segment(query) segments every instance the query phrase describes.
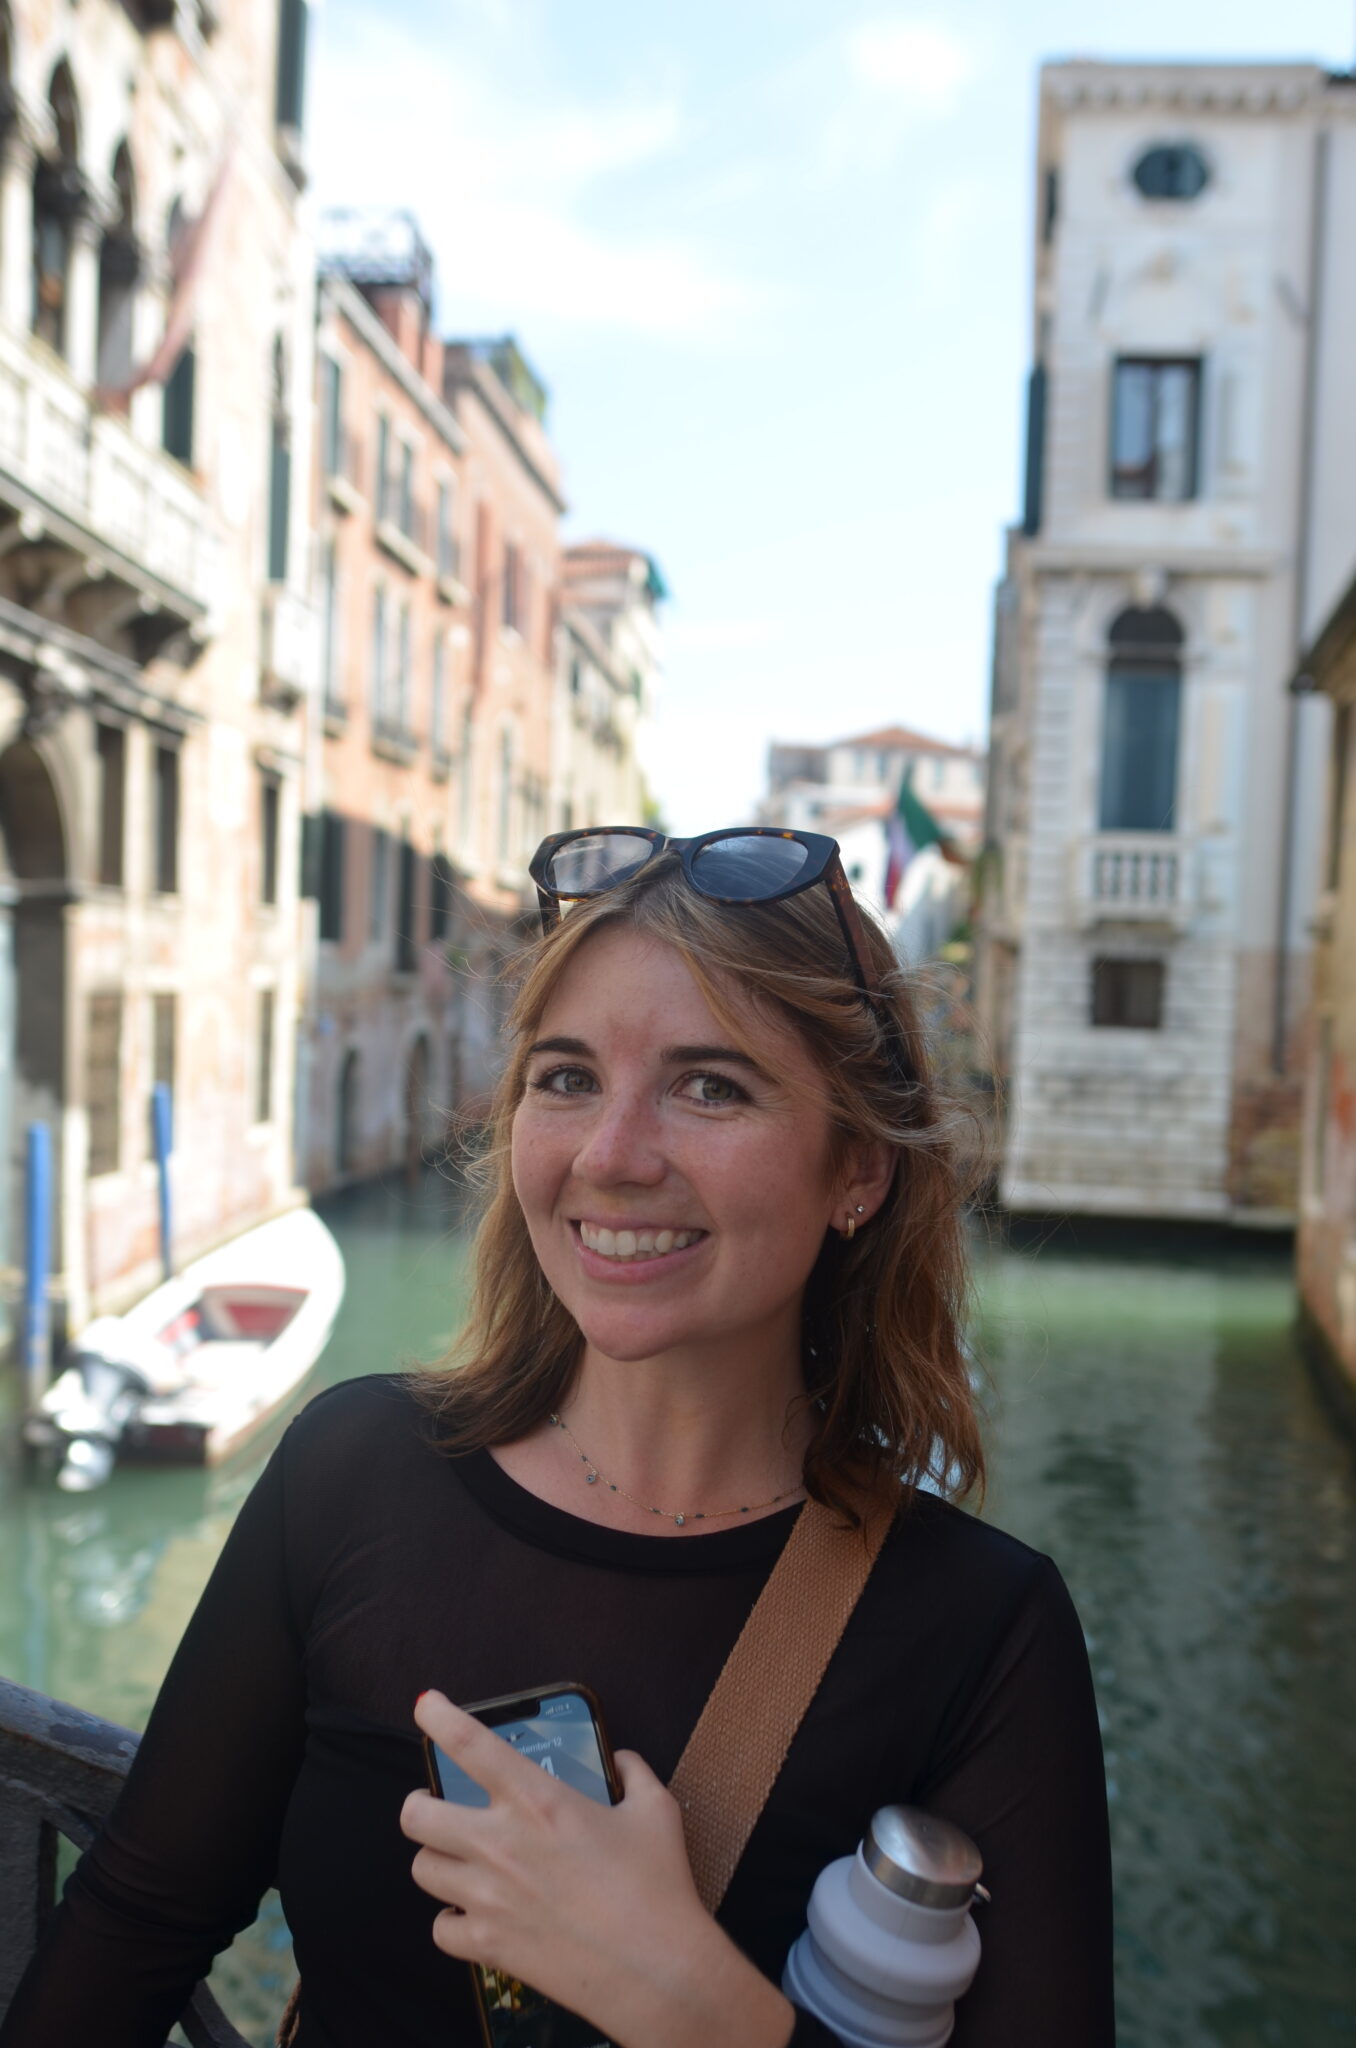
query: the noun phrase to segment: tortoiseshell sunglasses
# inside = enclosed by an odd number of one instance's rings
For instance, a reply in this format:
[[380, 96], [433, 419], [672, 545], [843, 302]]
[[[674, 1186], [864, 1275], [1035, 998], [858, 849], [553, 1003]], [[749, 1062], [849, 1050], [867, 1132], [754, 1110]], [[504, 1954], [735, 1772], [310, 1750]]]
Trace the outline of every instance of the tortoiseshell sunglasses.
[[892, 1063], [902, 1087], [917, 1086], [917, 1076], [905, 1051], [896, 1015], [875, 984], [861, 917], [842, 865], [838, 842], [826, 835], [768, 827], [723, 828], [691, 838], [673, 838], [649, 828], [632, 827], [582, 828], [544, 838], [528, 867], [537, 891], [544, 933], [561, 921], [561, 904], [596, 897], [629, 880], [665, 851], [678, 853], [688, 885], [708, 900], [733, 906], [781, 901], [823, 882], [827, 888], [846, 943], [857, 988], [881, 1018]]

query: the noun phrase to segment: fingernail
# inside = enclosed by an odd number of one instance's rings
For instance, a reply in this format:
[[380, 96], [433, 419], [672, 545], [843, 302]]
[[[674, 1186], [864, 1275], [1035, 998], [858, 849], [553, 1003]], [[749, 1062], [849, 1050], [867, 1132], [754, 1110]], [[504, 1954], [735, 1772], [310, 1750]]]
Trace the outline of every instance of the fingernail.
[[428, 1695], [432, 1688], [426, 1688], [417, 1695], [415, 1703], [416, 1708], [421, 1703], [422, 1699]]

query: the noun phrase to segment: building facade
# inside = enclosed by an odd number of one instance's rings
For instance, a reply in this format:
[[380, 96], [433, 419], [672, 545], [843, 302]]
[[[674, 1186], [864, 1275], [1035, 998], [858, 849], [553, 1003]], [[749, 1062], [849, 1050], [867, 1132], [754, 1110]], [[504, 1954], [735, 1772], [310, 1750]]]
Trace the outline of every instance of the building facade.
[[418, 1159], [438, 1142], [485, 1054], [465, 947], [466, 911], [451, 853], [467, 828], [471, 799], [466, 738], [470, 703], [470, 592], [463, 580], [465, 437], [443, 398], [443, 349], [432, 327], [433, 266], [415, 225], [406, 215], [343, 213], [323, 220], [317, 304], [314, 512], [321, 643], [320, 719], [313, 740], [319, 799], [313, 852], [316, 898], [309, 1014], [305, 1175], [313, 1191]]
[[1348, 571], [1356, 410], [1348, 377], [1356, 280], [1348, 250], [1356, 211], [1356, 97], [1350, 81], [1310, 66], [1078, 64], [1050, 65], [1041, 73], [1026, 503], [997, 596], [988, 821], [978, 973], [981, 1019], [1008, 1101], [1001, 1194], [1011, 1208], [1282, 1223], [1293, 1216], [1311, 961], [1308, 929], [1319, 887], [1325, 713], [1317, 702], [1286, 693], [1296, 656]]
[[56, 1164], [53, 1265], [59, 1327], [123, 1305], [160, 1276], [156, 1171], [148, 1135], [152, 1086], [172, 1090], [174, 1255], [184, 1259], [296, 1200], [291, 1109], [296, 1026], [303, 707], [314, 676], [304, 493], [291, 488], [308, 466], [312, 263], [299, 215], [306, 9], [298, 0], [245, 0], [231, 8], [15, 0], [0, 9], [0, 832], [0, 1014], [4, 1019], [0, 1225], [10, 1282], [24, 1258], [22, 1161], [27, 1124], [47, 1125]]
[[[768, 792], [758, 810], [761, 822], [826, 833], [838, 840], [846, 873], [858, 899], [886, 924], [902, 960], [915, 963], [933, 957], [966, 919], [969, 905], [970, 863], [980, 846], [985, 812], [985, 755], [978, 748], [944, 742], [904, 727], [890, 726], [820, 745], [773, 742], [768, 753]], [[886, 825], [905, 779], [963, 858], [959, 863], [945, 858], [936, 847], [923, 849], [909, 863], [893, 904], [885, 903], [887, 860]]]
[[653, 806], [645, 776], [645, 749], [661, 683], [659, 607], [668, 594], [657, 564], [645, 553], [601, 540], [568, 545], [561, 556], [551, 794], [552, 829], [567, 830], [586, 824], [645, 823]]
[[1296, 679], [1300, 687], [1320, 689], [1334, 706], [1320, 891], [1315, 921], [1314, 1032], [1304, 1119], [1297, 1246], [1299, 1288], [1307, 1315], [1332, 1366], [1349, 1412], [1356, 1417], [1356, 586], [1353, 582], [1331, 615]]

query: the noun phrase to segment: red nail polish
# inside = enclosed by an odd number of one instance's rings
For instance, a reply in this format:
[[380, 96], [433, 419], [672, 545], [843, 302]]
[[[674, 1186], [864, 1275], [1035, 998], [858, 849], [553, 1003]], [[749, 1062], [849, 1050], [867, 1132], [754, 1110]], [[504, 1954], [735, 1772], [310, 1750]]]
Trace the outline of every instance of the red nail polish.
[[417, 1695], [415, 1703], [416, 1707], [428, 1694], [433, 1688], [426, 1688]]

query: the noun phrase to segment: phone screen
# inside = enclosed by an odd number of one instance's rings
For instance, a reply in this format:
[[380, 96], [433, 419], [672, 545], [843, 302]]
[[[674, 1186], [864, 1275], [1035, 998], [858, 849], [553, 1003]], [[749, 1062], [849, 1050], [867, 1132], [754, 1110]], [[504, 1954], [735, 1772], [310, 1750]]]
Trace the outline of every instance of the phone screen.
[[[518, 1753], [599, 1803], [612, 1804], [604, 1758], [589, 1703], [581, 1694], [565, 1691], [526, 1704], [535, 1709], [523, 1715], [482, 1716]], [[484, 1965], [473, 1965], [489, 2048], [612, 2048], [593, 2025], [512, 1977]], [[437, 1746], [430, 1744], [443, 1797], [460, 1805], [482, 1807], [489, 1804], [489, 1795]]]

